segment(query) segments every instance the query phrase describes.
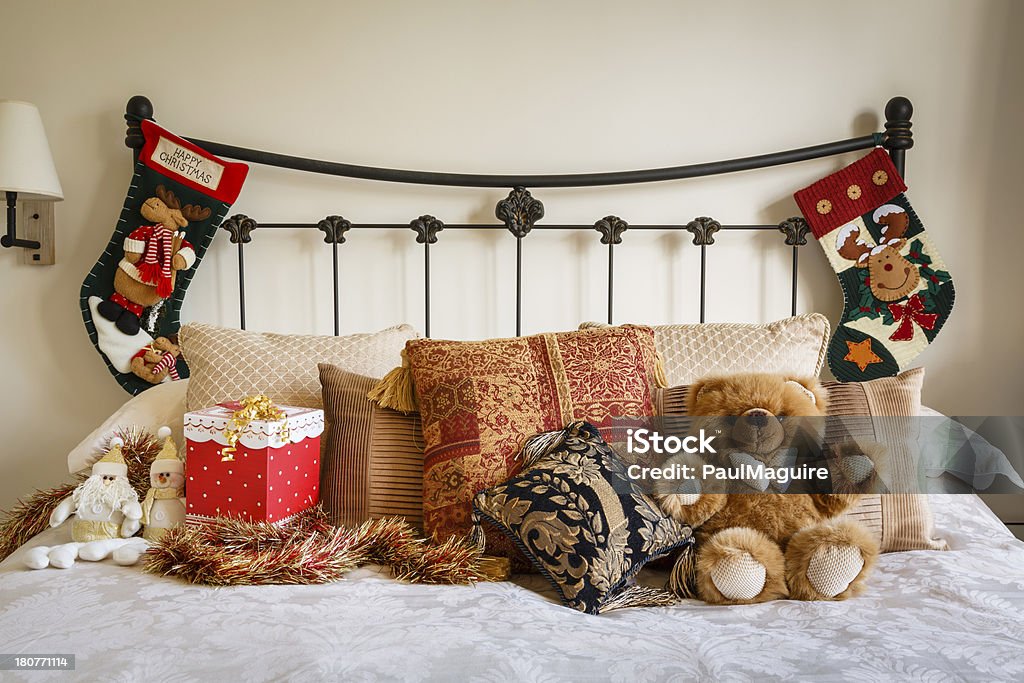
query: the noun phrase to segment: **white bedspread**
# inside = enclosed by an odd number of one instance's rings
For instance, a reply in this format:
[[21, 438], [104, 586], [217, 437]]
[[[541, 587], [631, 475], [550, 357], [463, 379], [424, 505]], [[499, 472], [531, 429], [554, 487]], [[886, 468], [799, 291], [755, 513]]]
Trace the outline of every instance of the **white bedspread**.
[[[79, 563], [73, 570], [22, 570], [23, 547], [0, 566], [0, 651], [7, 653], [75, 653], [78, 679], [139, 681], [196, 680], [577, 680], [658, 680], [799, 678], [817, 680], [1024, 680], [1024, 549], [974, 495], [933, 497], [937, 522], [953, 549], [947, 552], [922, 551], [885, 555], [879, 561], [866, 596], [841, 603], [780, 601], [756, 606], [712, 607], [695, 602], [668, 608], [626, 610], [592, 617], [558, 606], [548, 591], [541, 595], [512, 582], [463, 587], [405, 585], [363, 569], [336, 585], [202, 588], [108, 564]], [[67, 672], [3, 673], [3, 680], [67, 679]], [[65, 528], [47, 531], [26, 546], [63, 541], [70, 532]], [[540, 588], [540, 577], [527, 577], [519, 583]]]

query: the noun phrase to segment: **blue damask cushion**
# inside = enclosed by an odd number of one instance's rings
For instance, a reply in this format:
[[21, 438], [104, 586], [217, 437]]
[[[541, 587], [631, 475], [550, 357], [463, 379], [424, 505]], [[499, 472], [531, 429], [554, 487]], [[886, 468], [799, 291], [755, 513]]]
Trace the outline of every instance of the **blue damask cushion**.
[[626, 469], [614, 450], [605, 443], [595, 427], [585, 422], [576, 422], [561, 430], [540, 435], [529, 442], [521, 455], [527, 462], [523, 472], [503, 483], [480, 493], [474, 499], [474, 514], [478, 532], [482, 523], [490, 523], [509, 537], [553, 584], [565, 605], [593, 615], [619, 607], [672, 604], [675, 600], [669, 592], [628, 584], [645, 563], [693, 542], [691, 528], [668, 517], [626, 476]]

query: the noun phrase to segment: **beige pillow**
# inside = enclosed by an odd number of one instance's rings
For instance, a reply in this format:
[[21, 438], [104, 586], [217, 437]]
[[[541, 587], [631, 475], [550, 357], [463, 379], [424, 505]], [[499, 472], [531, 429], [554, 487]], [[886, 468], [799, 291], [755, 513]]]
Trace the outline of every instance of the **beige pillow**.
[[[656, 346], [664, 362], [666, 377], [670, 386], [689, 384], [704, 376], [745, 372], [765, 372], [793, 374], [799, 376], [817, 376], [823, 367], [830, 334], [828, 318], [818, 313], [810, 313], [762, 324], [730, 323], [708, 323], [653, 326]], [[601, 323], [584, 322], [579, 329], [608, 326]]]
[[418, 336], [409, 325], [398, 325], [378, 332], [336, 336], [290, 335], [253, 332], [190, 322], [179, 331], [179, 345], [191, 372], [186, 401], [188, 410], [196, 410], [262, 392], [278, 404], [322, 408], [321, 389], [317, 367], [320, 362], [330, 363], [363, 375], [381, 377], [401, 362], [401, 351], [407, 341]]
[[[865, 494], [845, 516], [857, 519], [880, 536], [881, 552], [891, 552], [924, 549], [945, 550], [949, 547], [945, 540], [935, 537], [933, 517], [927, 494]], [[924, 368], [914, 368], [893, 377], [881, 378], [864, 382], [827, 382], [823, 384], [829, 390], [829, 414], [843, 416], [876, 416], [915, 417], [921, 415], [921, 390], [925, 373]], [[903, 483], [916, 478], [916, 460], [895, 455], [891, 458], [892, 476]], [[900, 434], [875, 434], [871, 420], [863, 422], [870, 433], [851, 435], [877, 439], [883, 443], [892, 445], [900, 443]], [[878, 423], [881, 429], [899, 428], [900, 421], [885, 420]], [[844, 420], [844, 425], [849, 429], [855, 422]], [[909, 420], [905, 427], [912, 427]]]
[[[948, 549], [947, 541], [935, 537], [933, 517], [926, 494], [865, 494], [844, 516], [859, 520], [877, 536], [882, 553], [921, 549], [942, 550]], [[920, 414], [920, 397], [925, 369], [917, 367], [894, 377], [882, 378], [859, 383], [823, 382], [829, 393], [828, 415], [833, 416], [879, 416], [914, 417]], [[687, 386], [675, 386], [655, 392], [655, 408], [658, 415], [685, 415]], [[870, 440], [877, 437], [882, 443], [893, 444], [900, 441], [899, 435], [876, 435], [873, 421], [844, 420], [843, 424], [853, 436]], [[908, 470], [914, 465], [898, 457], [892, 460], [893, 475], [902, 479], [915, 476]], [[883, 429], [898, 422], [882, 421]], [[856, 430], [859, 424], [864, 431]]]
[[68, 468], [71, 473], [82, 471], [88, 468], [106, 452], [102, 449], [120, 428], [140, 427], [155, 435], [161, 426], [170, 427], [176, 443], [183, 443], [183, 417], [186, 411], [185, 404], [189, 378], [178, 381], [168, 381], [154, 386], [129, 399], [116, 411], [75, 447], [68, 455]]
[[381, 407], [367, 399], [367, 393], [378, 380], [349, 372], [330, 364], [319, 364], [319, 370], [327, 428], [321, 468], [321, 502], [333, 523], [350, 526], [387, 516], [403, 516], [416, 528], [423, 528], [423, 440], [418, 413], [405, 414]]

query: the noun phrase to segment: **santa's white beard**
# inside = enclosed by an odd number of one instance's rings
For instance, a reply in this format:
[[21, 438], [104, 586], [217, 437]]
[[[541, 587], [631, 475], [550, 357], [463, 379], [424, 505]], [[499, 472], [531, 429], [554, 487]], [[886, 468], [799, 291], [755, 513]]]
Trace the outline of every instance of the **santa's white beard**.
[[137, 500], [137, 494], [126, 477], [119, 477], [109, 484], [105, 484], [101, 475], [92, 475], [85, 482], [74, 490], [73, 499], [77, 509], [85, 509], [97, 515], [106, 512], [109, 519], [113, 512], [119, 510], [128, 502]]

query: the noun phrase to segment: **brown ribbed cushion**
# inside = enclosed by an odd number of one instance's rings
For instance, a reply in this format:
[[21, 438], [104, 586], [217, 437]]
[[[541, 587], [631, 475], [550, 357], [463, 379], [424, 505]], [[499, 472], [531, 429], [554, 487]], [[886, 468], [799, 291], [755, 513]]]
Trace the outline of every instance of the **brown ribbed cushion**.
[[333, 523], [349, 526], [387, 516], [403, 516], [416, 528], [422, 528], [423, 518], [422, 492], [423, 444], [419, 414], [407, 415], [377, 406], [367, 398], [367, 393], [377, 380], [349, 372], [330, 364], [319, 364], [326, 429], [321, 471], [321, 501]]
[[[924, 368], [915, 368], [893, 377], [882, 378], [859, 383], [824, 382], [824, 386], [829, 392], [829, 415], [843, 417], [843, 424], [850, 436], [878, 440], [894, 448], [901, 444], [905, 434], [876, 434], [876, 424], [870, 418], [874, 416], [915, 417], [920, 414], [920, 397], [924, 374]], [[844, 515], [858, 520], [878, 537], [882, 553], [922, 549], [941, 550], [949, 549], [946, 541], [934, 537], [934, 523], [927, 496], [922, 494], [866, 494]], [[654, 401], [659, 415], [684, 415], [689, 386], [682, 385], [656, 391]], [[903, 480], [914, 475], [915, 464], [911, 458], [894, 453], [891, 459], [892, 477]], [[899, 420], [879, 421], [880, 428], [894, 430], [900, 428]]]

